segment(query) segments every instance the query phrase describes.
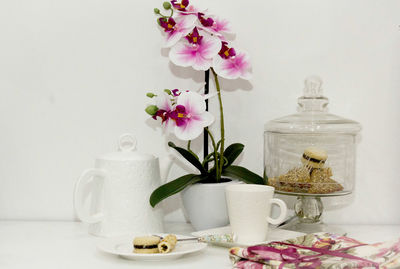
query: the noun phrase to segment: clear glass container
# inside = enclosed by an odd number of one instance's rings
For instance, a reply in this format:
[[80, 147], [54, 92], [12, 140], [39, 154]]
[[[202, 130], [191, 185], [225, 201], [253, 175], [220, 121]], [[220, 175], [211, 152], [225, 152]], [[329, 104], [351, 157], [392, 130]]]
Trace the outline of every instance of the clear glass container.
[[300, 221], [306, 223], [318, 222], [323, 208], [319, 197], [344, 195], [349, 194], [353, 191], [355, 178], [356, 138], [362, 128], [358, 122], [328, 113], [328, 99], [322, 95], [322, 80], [317, 76], [307, 78], [305, 82], [304, 95], [298, 98], [298, 113], [273, 120], [265, 124], [264, 135], [264, 175], [268, 177], [268, 184], [274, 187], [277, 193], [298, 196], [298, 202], [295, 207], [297, 215]]
[[298, 98], [299, 113], [290, 115], [270, 121], [265, 125], [264, 142], [264, 163], [265, 173], [268, 177], [270, 185], [274, 186], [277, 191], [307, 194], [313, 195], [317, 194], [326, 195], [338, 195], [351, 193], [354, 187], [356, 147], [356, 135], [361, 131], [361, 126], [358, 122], [334, 115], [327, 112], [328, 99], [322, 95], [322, 81], [317, 77], [310, 77], [305, 82], [304, 96]]

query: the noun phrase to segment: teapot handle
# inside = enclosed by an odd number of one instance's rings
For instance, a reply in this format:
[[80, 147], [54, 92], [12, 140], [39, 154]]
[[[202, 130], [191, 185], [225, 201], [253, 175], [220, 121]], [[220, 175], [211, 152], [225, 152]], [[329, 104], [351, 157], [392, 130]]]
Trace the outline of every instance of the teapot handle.
[[100, 180], [104, 181], [107, 177], [106, 171], [100, 169], [92, 168], [84, 171], [76, 183], [74, 191], [74, 208], [77, 215], [80, 220], [87, 223], [96, 223], [102, 220], [104, 215], [101, 211], [91, 215], [84, 207], [83, 190], [86, 185], [94, 180]]

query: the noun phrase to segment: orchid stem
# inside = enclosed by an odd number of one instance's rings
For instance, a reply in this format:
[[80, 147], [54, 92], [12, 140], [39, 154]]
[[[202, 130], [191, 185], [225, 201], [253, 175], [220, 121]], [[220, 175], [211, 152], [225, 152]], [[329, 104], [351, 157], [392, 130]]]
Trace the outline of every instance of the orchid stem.
[[[206, 130], [204, 130], [203, 139], [203, 157], [205, 158], [208, 154], [208, 146], [209, 144], [208, 135], [206, 132]], [[205, 80], [204, 93], [205, 95], [209, 94], [209, 70], [206, 70], [205, 73]], [[208, 99], [205, 100], [206, 106], [206, 111], [208, 111]], [[208, 163], [206, 163], [204, 168], [208, 171]]]
[[214, 166], [216, 170], [216, 175], [218, 175], [219, 169], [219, 165], [217, 153], [217, 149], [216, 145], [215, 140], [212, 134], [208, 128], [208, 127], [203, 128], [206, 130], [211, 139], [214, 150], [214, 164], [215, 164]]
[[187, 150], [191, 153], [198, 158], [196, 154], [192, 151], [190, 147], [191, 143], [191, 140], [189, 140], [187, 146]]
[[171, 9], [171, 14], [169, 16], [165, 15], [164, 16], [161, 12], [157, 13], [163, 18], [168, 18], [172, 17], [174, 12], [172, 8]]
[[221, 180], [221, 176], [224, 163], [224, 158], [223, 153], [224, 155], [224, 143], [225, 139], [224, 134], [225, 136], [224, 123], [223, 106], [222, 101], [220, 87], [218, 77], [216, 73], [213, 68], [210, 68], [214, 76], [214, 78], [218, 95], [219, 104], [220, 108], [220, 119], [221, 139], [220, 158], [218, 173], [216, 178], [218, 183]]

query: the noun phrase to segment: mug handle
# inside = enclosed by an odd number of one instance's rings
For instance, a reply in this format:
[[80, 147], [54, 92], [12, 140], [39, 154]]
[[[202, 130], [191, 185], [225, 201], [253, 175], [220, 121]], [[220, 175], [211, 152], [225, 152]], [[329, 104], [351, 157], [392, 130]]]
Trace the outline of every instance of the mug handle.
[[276, 219], [269, 217], [267, 217], [268, 222], [274, 225], [277, 225], [283, 222], [286, 217], [287, 213], [287, 207], [284, 201], [281, 200], [276, 198], [274, 198], [270, 200], [271, 204], [273, 204], [273, 203], [279, 206], [280, 208], [280, 214]]
[[83, 187], [89, 183], [93, 180], [105, 180], [107, 176], [105, 171], [96, 168], [92, 168], [84, 171], [76, 183], [74, 191], [74, 208], [77, 215], [80, 220], [84, 222], [92, 224], [93, 223], [98, 223], [103, 219], [104, 215], [101, 211], [92, 215], [86, 210], [84, 209], [83, 202], [83, 197], [82, 193]]

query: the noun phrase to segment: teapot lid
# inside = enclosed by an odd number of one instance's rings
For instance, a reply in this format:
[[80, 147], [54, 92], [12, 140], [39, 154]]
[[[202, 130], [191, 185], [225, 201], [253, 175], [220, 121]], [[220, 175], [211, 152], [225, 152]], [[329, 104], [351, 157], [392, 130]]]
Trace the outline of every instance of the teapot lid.
[[147, 161], [155, 159], [155, 156], [149, 154], [137, 152], [136, 147], [137, 143], [137, 139], [136, 138], [133, 134], [128, 133], [121, 135], [118, 141], [118, 151], [114, 152], [107, 153], [99, 157], [102, 159], [117, 161]]

